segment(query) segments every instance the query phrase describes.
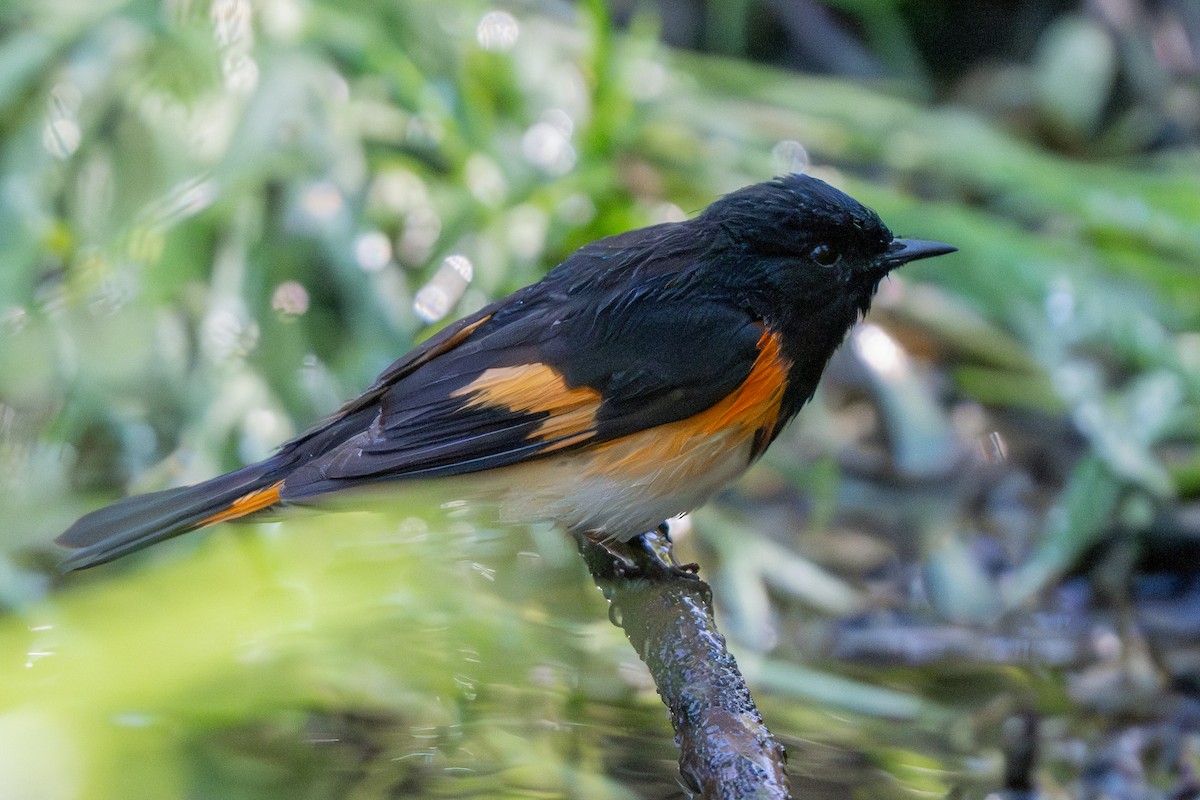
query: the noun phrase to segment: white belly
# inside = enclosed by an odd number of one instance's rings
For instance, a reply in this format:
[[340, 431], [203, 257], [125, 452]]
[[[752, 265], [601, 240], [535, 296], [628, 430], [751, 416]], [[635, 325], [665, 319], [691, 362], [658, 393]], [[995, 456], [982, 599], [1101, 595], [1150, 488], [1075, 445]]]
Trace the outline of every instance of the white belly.
[[572, 453], [496, 470], [487, 476], [485, 494], [498, 505], [498, 517], [506, 522], [556, 521], [571, 529], [626, 541], [657, 526], [660, 522], [702, 505], [712, 494], [739, 476], [750, 464], [751, 440], [731, 442], [732, 432], [679, 443], [665, 442], [661, 436], [642, 434], [626, 437], [600, 449]]

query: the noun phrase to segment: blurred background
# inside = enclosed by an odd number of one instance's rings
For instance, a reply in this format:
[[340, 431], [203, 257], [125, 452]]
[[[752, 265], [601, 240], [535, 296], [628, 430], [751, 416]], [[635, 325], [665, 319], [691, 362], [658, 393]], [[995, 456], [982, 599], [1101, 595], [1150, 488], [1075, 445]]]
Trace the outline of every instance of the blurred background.
[[51, 539], [81, 513], [125, 495], [199, 480], [262, 457], [360, 391], [389, 363], [440, 326], [538, 277], [584, 242], [645, 224], [687, 218], [725, 191], [803, 169], [871, 204], [898, 234], [951, 241], [960, 253], [907, 267], [882, 286], [873, 311], [830, 366], [821, 392], [755, 469], [714, 503], [674, 525], [681, 557], [697, 560], [714, 588], [721, 621], [770, 727], [789, 749], [793, 788], [799, 797], [1197, 797], [1200, 777], [1200, 7], [1192, 0], [692, 0], [497, 3], [346, 0], [10, 0], [0, 8], [0, 787], [12, 798], [682, 797], [670, 724], [649, 680], [563, 534], [548, 527], [492, 531], [418, 507], [218, 528], [84, 574], [60, 575]]

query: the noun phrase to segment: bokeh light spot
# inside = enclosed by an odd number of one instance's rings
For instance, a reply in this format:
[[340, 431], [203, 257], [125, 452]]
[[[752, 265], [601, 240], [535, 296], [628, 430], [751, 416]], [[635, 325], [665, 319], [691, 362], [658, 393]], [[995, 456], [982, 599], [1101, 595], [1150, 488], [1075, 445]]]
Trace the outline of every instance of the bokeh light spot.
[[201, 337], [202, 348], [213, 362], [221, 362], [237, 356], [244, 356], [257, 346], [259, 338], [259, 330], [256, 323], [245, 320], [241, 314], [230, 308], [214, 308], [205, 318], [202, 324]]
[[482, 49], [494, 52], [505, 52], [512, 49], [519, 37], [519, 25], [516, 19], [509, 13], [502, 11], [492, 11], [484, 14], [477, 27], [476, 34], [477, 41]]
[[233, 53], [222, 60], [222, 68], [226, 87], [235, 92], [243, 94], [249, 94], [257, 87], [259, 76], [259, 68], [257, 62], [247, 54]]
[[469, 283], [473, 278], [473, 266], [470, 260], [466, 257], [460, 254], [454, 254], [447, 257], [444, 261], [442, 269], [446, 270], [456, 276], [464, 283]]
[[771, 154], [772, 161], [775, 174], [780, 175], [794, 173], [802, 173], [806, 171], [810, 163], [809, 155], [804, 147], [800, 142], [793, 140], [782, 140], [773, 147]]
[[883, 328], [868, 323], [859, 326], [852, 334], [852, 345], [855, 352], [863, 362], [878, 373], [885, 376], [894, 376], [907, 372], [907, 356], [895, 341]]
[[238, 46], [247, 46], [252, 36], [252, 8], [248, 0], [213, 0], [210, 10], [210, 16], [214, 39], [219, 48], [226, 49]]
[[82, 132], [77, 121], [72, 118], [50, 119], [43, 129], [42, 143], [47, 152], [54, 157], [63, 161], [73, 155], [80, 145], [82, 140]]
[[414, 299], [414, 312], [427, 323], [435, 322], [446, 316], [462, 296], [473, 277], [474, 268], [471, 262], [465, 255], [455, 254], [447, 257], [429, 282], [418, 291]]
[[563, 175], [575, 166], [577, 155], [570, 139], [573, 128], [573, 123], [569, 115], [559, 109], [553, 109], [543, 114], [540, 120], [527, 129], [522, 141], [522, 153], [529, 162], [553, 175]]
[[305, 287], [297, 281], [289, 280], [278, 285], [272, 295], [271, 307], [281, 315], [287, 317], [295, 317], [305, 314], [309, 307], [309, 295]]
[[371, 231], [359, 235], [355, 241], [354, 246], [355, 261], [361, 269], [367, 272], [377, 272], [381, 270], [390, 262], [392, 255], [392, 248], [387, 236], [378, 231]]
[[450, 305], [450, 300], [443, 289], [439, 286], [430, 284], [421, 288], [415, 296], [413, 306], [416, 313], [425, 323], [432, 323], [444, 317], [448, 312]]

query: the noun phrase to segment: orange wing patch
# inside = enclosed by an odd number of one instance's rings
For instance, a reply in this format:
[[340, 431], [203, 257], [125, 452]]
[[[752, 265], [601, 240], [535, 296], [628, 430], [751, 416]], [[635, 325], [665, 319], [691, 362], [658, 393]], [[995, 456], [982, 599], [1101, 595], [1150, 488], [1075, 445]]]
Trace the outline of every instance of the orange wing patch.
[[206, 527], [237, 518], [265, 509], [280, 502], [280, 492], [284, 482], [280, 480], [271, 486], [251, 492], [236, 499], [228, 507], [198, 522], [196, 527]]
[[453, 397], [470, 396], [466, 407], [495, 407], [518, 413], [548, 413], [531, 438], [542, 440], [560, 440], [558, 446], [566, 446], [588, 438], [595, 432], [596, 414], [602, 398], [598, 391], [588, 387], [569, 388], [559, 372], [545, 364], [533, 363], [507, 367], [491, 368], [486, 370], [470, 383], [452, 393]]

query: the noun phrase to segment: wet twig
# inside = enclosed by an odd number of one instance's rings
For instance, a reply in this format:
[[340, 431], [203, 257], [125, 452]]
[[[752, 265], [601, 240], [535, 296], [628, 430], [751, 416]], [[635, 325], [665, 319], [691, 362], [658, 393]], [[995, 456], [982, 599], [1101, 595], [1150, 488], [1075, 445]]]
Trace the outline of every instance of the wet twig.
[[619, 552], [578, 536], [580, 550], [596, 582], [611, 604], [613, 621], [622, 628], [651, 673], [659, 693], [670, 712], [680, 752], [680, 771], [689, 788], [707, 799], [790, 798], [784, 750], [766, 728], [722, 635], [716, 629], [708, 584], [672, 563], [669, 540], [657, 534], [648, 534], [636, 546], [622, 547]]

